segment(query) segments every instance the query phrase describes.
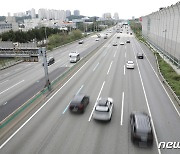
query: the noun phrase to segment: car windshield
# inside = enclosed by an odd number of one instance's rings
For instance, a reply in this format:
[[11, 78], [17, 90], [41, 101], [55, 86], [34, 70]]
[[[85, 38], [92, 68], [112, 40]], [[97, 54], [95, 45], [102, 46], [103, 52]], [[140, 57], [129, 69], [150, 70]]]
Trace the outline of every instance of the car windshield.
[[128, 61], [128, 64], [133, 64], [133, 61]]

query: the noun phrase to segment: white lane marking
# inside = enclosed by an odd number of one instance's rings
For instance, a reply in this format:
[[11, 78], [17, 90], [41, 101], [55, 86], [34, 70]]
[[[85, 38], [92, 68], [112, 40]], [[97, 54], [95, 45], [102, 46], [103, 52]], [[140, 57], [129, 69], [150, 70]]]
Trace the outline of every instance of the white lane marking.
[[27, 65], [25, 66], [27, 67], [32, 65], [33, 64], [29, 64]]
[[96, 105], [101, 93], [105, 83], [105, 80], [102, 85], [99, 93], [94, 106], [90, 115], [90, 116], [88, 120], [90, 122], [92, 115], [94, 111]]
[[180, 118], [180, 114], [173, 102], [167, 91], [159, 78], [159, 77], [155, 71], [148, 58], [140, 45], [138, 41], [138, 44], [145, 56], [148, 61], [148, 62], [150, 65], [152, 69], [159, 81], [164, 90], [171, 102], [174, 108], [179, 116]]
[[123, 114], [124, 102], [124, 91], [122, 94], [122, 102], [121, 115], [121, 120], [120, 124], [122, 127], [123, 123]]
[[[63, 84], [61, 88], [60, 86], [60, 89], [55, 92], [41, 107], [28, 119], [26, 120], [28, 121], [26, 121], [11, 135], [1, 146], [0, 144], [0, 149], [1, 149], [15, 136], [28, 122], [42, 109], [55, 95], [69, 82], [82, 68], [91, 60], [100, 52], [98, 52], [90, 58], [76, 73], [66, 82], [65, 82], [64, 86]], [[99, 51], [101, 51], [100, 49]]]
[[154, 124], [152, 117], [151, 111], [149, 106], [149, 102], [147, 98], [146, 92], [142, 78], [142, 77], [139, 67], [137, 59], [135, 54], [135, 50], [133, 45], [132, 45], [135, 58], [137, 65], [138, 71], [140, 78], [141, 83], [143, 90], [143, 91], [145, 98], [148, 110], [149, 114], [151, 118], [151, 121], [154, 133], [155, 138], [158, 151], [159, 154], [161, 154], [161, 152], [159, 148], [158, 147], [158, 142], [159, 144], [157, 137], [157, 135]]
[[116, 51], [114, 55], [115, 58], [117, 51], [117, 50]]
[[3, 76], [6, 76], [10, 74], [11, 73], [5, 73], [7, 74], [3, 74]]
[[77, 92], [76, 95], [80, 93], [80, 92], [84, 86], [83, 84]]
[[62, 113], [62, 114], [66, 114], [65, 113], [69, 107], [70, 103], [69, 101], [69, 103], [66, 107]]
[[57, 63], [61, 61], [61, 59], [57, 61], [55, 62]]
[[14, 71], [18, 71], [22, 69], [23, 68], [19, 68]]
[[103, 55], [102, 57], [105, 57], [107, 53], [107, 50]]
[[9, 90], [21, 83], [25, 81], [23, 80], [19, 82], [5, 90], [1, 92], [0, 91], [0, 95]]
[[2, 105], [6, 105], [8, 103], [6, 102]]
[[109, 67], [107, 74], [108, 75], [110, 71], [113, 61], [112, 61]]
[[95, 67], [94, 66], [93, 73], [95, 71], [99, 64], [99, 61]]
[[1, 84], [2, 84], [9, 81], [10, 80], [6, 80], [6, 81], [0, 83]]
[[126, 72], [125, 64], [124, 66], [124, 76], [125, 74], [125, 70]]

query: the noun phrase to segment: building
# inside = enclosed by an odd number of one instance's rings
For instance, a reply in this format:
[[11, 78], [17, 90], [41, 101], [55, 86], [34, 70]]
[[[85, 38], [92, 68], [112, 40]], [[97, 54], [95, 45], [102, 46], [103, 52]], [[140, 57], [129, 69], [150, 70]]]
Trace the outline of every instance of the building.
[[117, 12], [115, 13], [114, 14], [114, 18], [115, 20], [119, 20], [119, 16]]
[[15, 31], [19, 30], [19, 28], [18, 24], [15, 20], [15, 17], [12, 17], [8, 16], [7, 18], [6, 16], [6, 21], [0, 22], [0, 34], [4, 32], [10, 31], [11, 30]]
[[78, 10], [74, 10], [74, 16], [80, 16], [80, 11]]
[[62, 22], [66, 20], [66, 11], [62, 10], [52, 10], [54, 9], [50, 10], [44, 9], [39, 9], [38, 12], [38, 18], [41, 20], [45, 19], [50, 20], [58, 20], [62, 21]]
[[38, 12], [38, 17], [40, 20], [45, 19], [47, 19], [47, 9], [39, 9]]
[[36, 28], [37, 27], [38, 27], [41, 20], [38, 18], [34, 18], [36, 19], [25, 19], [24, 22], [24, 28], [21, 30], [26, 31]]
[[66, 17], [72, 16], [71, 15], [71, 11], [70, 10], [66, 10]]
[[17, 12], [16, 14], [15, 12], [13, 16], [18, 17], [22, 17], [26, 16], [26, 13], [24, 12]]
[[112, 19], [111, 17], [111, 13], [104, 13], [103, 16], [103, 18], [107, 20]]
[[34, 8], [32, 8], [31, 11], [30, 16], [31, 14], [32, 19], [35, 19], [36, 17], [36, 13]]

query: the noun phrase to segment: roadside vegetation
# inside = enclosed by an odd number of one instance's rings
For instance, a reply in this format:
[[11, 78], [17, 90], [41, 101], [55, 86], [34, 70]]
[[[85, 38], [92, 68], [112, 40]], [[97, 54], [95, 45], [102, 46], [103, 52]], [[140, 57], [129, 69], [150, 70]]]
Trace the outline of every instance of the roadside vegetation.
[[[175, 92], [179, 99], [180, 99], [180, 75], [177, 74], [174, 70], [167, 62], [162, 59], [158, 53], [154, 53], [156, 54], [159, 65], [160, 70], [163, 76], [168, 83], [171, 87], [174, 92]], [[142, 27], [140, 22], [139, 24], [139, 22], [135, 20], [131, 20], [130, 22], [130, 26], [133, 31], [138, 39], [145, 43], [146, 45], [146, 41], [142, 36]]]
[[23, 43], [32, 42], [33, 40], [36, 41], [40, 41], [46, 39], [47, 36], [47, 39], [50, 35], [60, 33], [62, 32], [58, 29], [49, 28], [41, 27], [42, 28], [37, 28], [30, 30], [26, 32], [22, 31], [18, 30], [20, 31], [15, 31], [11, 30], [8, 32], [2, 33], [0, 36], [1, 40], [4, 41], [9, 41]]
[[54, 34], [50, 36], [49, 36], [48, 40], [49, 40], [47, 47], [48, 50], [51, 50], [56, 47], [66, 44], [71, 42], [82, 38], [83, 36], [81, 31], [79, 30], [74, 30], [68, 34], [67, 33], [61, 34]]
[[158, 61], [160, 69], [160, 70], [163, 76], [169, 84], [180, 100], [180, 75], [178, 75], [170, 65], [164, 61], [158, 53], [156, 54], [157, 56]]

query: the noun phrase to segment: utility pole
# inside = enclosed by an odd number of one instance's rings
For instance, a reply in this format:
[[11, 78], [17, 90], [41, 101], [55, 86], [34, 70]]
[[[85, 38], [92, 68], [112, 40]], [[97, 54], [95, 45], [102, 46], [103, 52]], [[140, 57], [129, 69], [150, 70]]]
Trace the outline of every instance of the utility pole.
[[51, 90], [51, 84], [49, 78], [48, 69], [47, 62], [46, 51], [46, 47], [42, 47], [41, 50], [43, 57], [43, 63], [45, 75], [46, 83], [45, 82], [45, 87], [48, 87], [48, 90]]

